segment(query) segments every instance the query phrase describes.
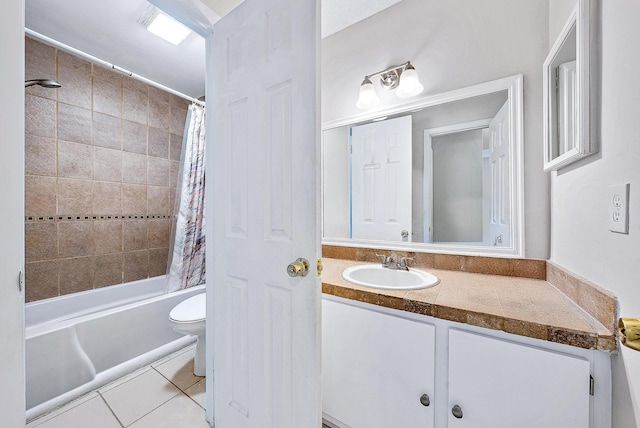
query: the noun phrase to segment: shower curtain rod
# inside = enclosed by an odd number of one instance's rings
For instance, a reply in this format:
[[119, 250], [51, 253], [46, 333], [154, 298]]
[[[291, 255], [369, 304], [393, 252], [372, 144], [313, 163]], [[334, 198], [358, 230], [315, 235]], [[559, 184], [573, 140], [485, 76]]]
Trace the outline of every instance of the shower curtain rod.
[[97, 63], [103, 66], [120, 72], [135, 79], [155, 87], [202, 106], [206, 106], [206, 103], [197, 99], [177, 91], [125, 69], [84, 52], [53, 39], [25, 27], [25, 34], [66, 51], [82, 57], [92, 62]]

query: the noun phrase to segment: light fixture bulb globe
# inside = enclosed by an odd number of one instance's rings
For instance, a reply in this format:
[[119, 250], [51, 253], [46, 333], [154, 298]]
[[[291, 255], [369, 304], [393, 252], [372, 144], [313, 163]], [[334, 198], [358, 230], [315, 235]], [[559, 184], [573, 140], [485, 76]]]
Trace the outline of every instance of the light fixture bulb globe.
[[369, 79], [365, 79], [360, 88], [358, 102], [357, 100], [356, 107], [360, 109], [365, 109], [372, 108], [380, 104], [380, 100], [373, 85]]
[[409, 66], [400, 76], [400, 83], [396, 91], [396, 95], [400, 98], [407, 98], [411, 97], [416, 96], [423, 92], [424, 88], [420, 81], [417, 73], [413, 66]]

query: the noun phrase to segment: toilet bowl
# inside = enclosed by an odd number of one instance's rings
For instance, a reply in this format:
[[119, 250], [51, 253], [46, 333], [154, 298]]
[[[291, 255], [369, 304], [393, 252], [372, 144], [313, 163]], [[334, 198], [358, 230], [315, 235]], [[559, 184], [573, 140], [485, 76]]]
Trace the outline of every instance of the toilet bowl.
[[206, 302], [206, 293], [202, 293], [184, 300], [174, 307], [169, 314], [170, 323], [174, 331], [184, 334], [197, 335], [196, 349], [194, 361], [194, 374], [197, 376], [205, 376], [205, 347], [206, 349], [205, 336]]

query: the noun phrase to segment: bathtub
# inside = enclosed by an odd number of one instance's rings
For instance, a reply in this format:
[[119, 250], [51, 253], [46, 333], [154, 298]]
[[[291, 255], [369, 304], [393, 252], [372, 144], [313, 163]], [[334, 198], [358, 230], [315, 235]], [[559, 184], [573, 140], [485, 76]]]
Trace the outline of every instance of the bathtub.
[[168, 319], [169, 311], [182, 300], [205, 291], [205, 285], [164, 295], [166, 278], [162, 276], [30, 303], [25, 307], [26, 347], [26, 377], [27, 421], [32, 419], [194, 342], [196, 336], [184, 336], [172, 330]]

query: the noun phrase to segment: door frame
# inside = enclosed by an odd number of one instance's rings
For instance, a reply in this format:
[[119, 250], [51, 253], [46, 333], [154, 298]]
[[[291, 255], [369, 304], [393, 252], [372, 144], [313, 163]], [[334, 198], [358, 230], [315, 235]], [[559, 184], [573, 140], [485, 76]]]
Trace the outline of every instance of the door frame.
[[[0, 245], [0, 319], [3, 325], [3, 330], [1, 335], [2, 345], [0, 352], [0, 376], [3, 380], [0, 390], [0, 410], [3, 426], [15, 427], [24, 426], [26, 401], [25, 392], [25, 378], [24, 281], [25, 263], [24, 240], [24, 191], [25, 169], [24, 163], [25, 119], [25, 94], [23, 84], [25, 76], [24, 30], [25, 4], [24, 0], [0, 3], [0, 10], [4, 25], [0, 29], [0, 50], [5, 56], [1, 58], [3, 65], [0, 69], [0, 77], [4, 83], [0, 120], [0, 127], [3, 132], [3, 154], [0, 158], [0, 191], [5, 203], [0, 213], [0, 235], [3, 239]], [[19, 289], [19, 281], [23, 282]]]
[[428, 129], [424, 129], [424, 171], [426, 172], [428, 165], [431, 175], [424, 174], [424, 178], [423, 187], [424, 191], [423, 196], [423, 205], [424, 209], [423, 212], [424, 222], [423, 226], [424, 234], [423, 238], [425, 242], [432, 243], [433, 223], [433, 148], [432, 144], [433, 138], [457, 132], [488, 128], [491, 119], [483, 119], [475, 121]]

